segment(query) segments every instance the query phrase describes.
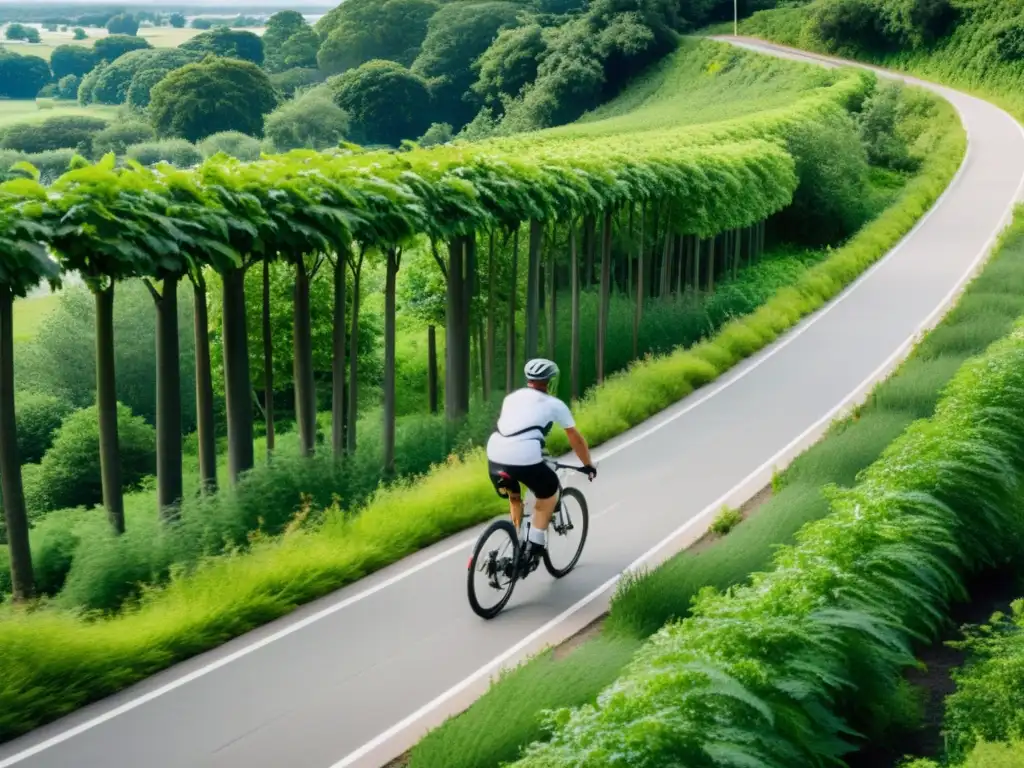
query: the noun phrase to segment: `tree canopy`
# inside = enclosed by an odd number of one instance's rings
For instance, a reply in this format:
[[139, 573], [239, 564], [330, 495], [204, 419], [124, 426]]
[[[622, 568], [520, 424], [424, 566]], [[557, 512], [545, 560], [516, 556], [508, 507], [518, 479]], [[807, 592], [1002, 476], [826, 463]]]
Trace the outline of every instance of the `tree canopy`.
[[83, 76], [91, 70], [96, 64], [96, 57], [93, 51], [80, 45], [65, 44], [56, 47], [51, 53], [50, 64], [54, 78], [59, 79], [69, 75]]
[[34, 98], [42, 87], [52, 80], [50, 68], [46, 61], [36, 56], [21, 55], [7, 50], [0, 49], [0, 96], [16, 99]]
[[420, 52], [412, 67], [413, 71], [431, 81], [436, 103], [435, 118], [460, 127], [471, 119], [476, 110], [475, 106], [463, 99], [475, 80], [472, 65], [488, 48], [503, 28], [515, 26], [521, 6], [513, 3], [490, 0], [485, 2], [454, 3], [445, 6], [432, 16], [428, 25], [428, 31]]
[[139, 27], [139, 21], [131, 14], [123, 13], [112, 17], [105, 26], [110, 34], [119, 34], [133, 36], [137, 34]]
[[350, 114], [354, 135], [364, 143], [398, 145], [403, 140], [421, 135], [430, 124], [431, 95], [427, 82], [421, 77], [395, 62], [380, 60], [373, 60], [328, 80], [336, 104]]
[[348, 0], [319, 21], [317, 28], [324, 40], [317, 57], [320, 68], [329, 73], [340, 73], [374, 59], [386, 59], [408, 66], [416, 59], [427, 33], [428, 22], [440, 7], [434, 0]]
[[113, 34], [96, 40], [93, 47], [96, 62], [104, 61], [111, 62], [130, 51], [153, 47], [148, 41], [140, 37], [117, 34]]
[[261, 66], [264, 61], [264, 45], [260, 37], [251, 32], [220, 27], [198, 35], [180, 45], [179, 50], [209, 53], [219, 56], [244, 60]]
[[186, 21], [185, 17], [180, 13], [172, 13], [169, 18], [170, 25], [174, 28], [184, 28]]
[[536, 79], [539, 65], [547, 49], [542, 27], [538, 24], [530, 24], [520, 27], [503, 30], [494, 42], [474, 64], [474, 69], [479, 73], [477, 81], [471, 88], [489, 105], [498, 107], [501, 95], [516, 96], [527, 85]]
[[221, 131], [236, 130], [254, 136], [262, 136], [264, 116], [277, 106], [277, 96], [265, 72], [251, 62], [221, 58], [211, 58], [176, 69], [152, 88], [149, 113], [159, 135], [163, 137], [180, 137], [194, 142]]
[[[125, 54], [111, 63], [98, 75], [92, 90], [91, 99], [94, 103], [111, 104], [121, 104], [127, 100], [130, 87], [139, 74], [150, 70], [158, 72], [159, 76], [154, 81], [150, 75], [150, 87], [171, 71], [200, 59], [202, 55], [196, 52], [170, 48], [142, 49]], [[137, 93], [135, 98], [142, 99], [148, 104], [148, 93]], [[143, 102], [136, 106], [145, 106]]]

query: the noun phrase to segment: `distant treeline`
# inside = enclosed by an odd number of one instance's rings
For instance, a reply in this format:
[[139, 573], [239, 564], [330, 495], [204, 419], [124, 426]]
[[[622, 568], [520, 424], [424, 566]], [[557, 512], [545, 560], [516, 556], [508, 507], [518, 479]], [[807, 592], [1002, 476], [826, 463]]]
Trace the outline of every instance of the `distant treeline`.
[[90, 23], [93, 19], [107, 19], [121, 13], [131, 13], [138, 18], [144, 18], [148, 15], [168, 14], [176, 12], [186, 15], [214, 15], [223, 14], [229, 16], [241, 14], [268, 15], [271, 11], [292, 10], [305, 14], [321, 14], [333, 7], [333, 3], [326, 2], [322, 4], [313, 3], [290, 5], [284, 8], [255, 5], [178, 5], [174, 4], [156, 5], [139, 3], [133, 4], [97, 4], [69, 3], [40, 5], [27, 3], [0, 3], [0, 23], [12, 22], [51, 23], [68, 25], [103, 26], [105, 21], [96, 24]]

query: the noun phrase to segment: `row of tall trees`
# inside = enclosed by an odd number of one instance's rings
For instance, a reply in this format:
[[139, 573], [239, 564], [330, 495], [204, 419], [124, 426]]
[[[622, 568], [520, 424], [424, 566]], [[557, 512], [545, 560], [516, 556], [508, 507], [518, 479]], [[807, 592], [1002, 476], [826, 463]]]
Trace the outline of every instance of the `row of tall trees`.
[[[526, 355], [539, 353], [543, 296], [553, 305], [559, 284], [571, 283], [575, 310], [581, 285], [599, 279], [602, 308], [598, 331], [598, 381], [603, 377], [608, 298], [614, 282], [636, 292], [638, 319], [645, 299], [710, 285], [724, 271], [735, 270], [746, 241], [746, 259], [759, 251], [763, 218], [789, 203], [796, 182], [791, 157], [767, 143], [744, 161], [703, 149], [704, 170], [687, 151], [668, 152], [658, 146], [650, 162], [607, 154], [603, 163], [619, 173], [589, 174], [573, 160], [547, 159], [498, 171], [491, 157], [476, 159], [468, 151], [447, 158], [444, 151], [349, 156], [297, 152], [249, 164], [217, 157], [193, 172], [169, 168], [116, 167], [112, 155], [92, 166], [82, 162], [48, 189], [25, 177], [0, 186], [4, 267], [0, 272], [0, 469], [16, 599], [32, 596], [32, 568], [14, 417], [11, 302], [42, 280], [58, 283], [62, 272], [78, 272], [94, 295], [96, 310], [96, 379], [103, 500], [113, 531], [125, 531], [119, 462], [114, 360], [113, 307], [118, 282], [145, 279], [157, 314], [157, 486], [161, 517], [173, 523], [183, 493], [177, 295], [179, 282], [189, 280], [194, 288], [199, 452], [204, 493], [217, 488], [206, 278], [210, 270], [219, 274], [230, 482], [254, 466], [254, 387], [250, 377], [244, 277], [246, 270], [278, 259], [294, 269], [294, 385], [299, 443], [304, 456], [315, 452], [316, 399], [311, 348], [310, 283], [322, 268], [334, 271], [332, 449], [339, 459], [356, 446], [356, 360], [361, 272], [367, 259], [377, 259], [384, 270], [384, 476], [394, 471], [396, 284], [405, 251], [429, 241], [447, 282], [445, 408], [448, 419], [459, 420], [469, 411], [471, 342], [480, 232], [485, 236], [489, 275], [494, 275], [495, 239], [513, 240], [513, 282], [521, 262], [526, 270]], [[482, 371], [493, 371], [498, 309], [494, 279], [487, 284], [487, 339], [478, 336]], [[574, 396], [578, 394], [578, 311], [572, 314]], [[545, 231], [567, 233], [568, 255], [545, 243]], [[507, 388], [516, 384], [515, 344], [510, 342]], [[345, 328], [347, 270], [352, 280], [351, 327]], [[266, 397], [269, 448], [273, 446], [272, 398]], [[687, 208], [685, 195], [701, 195], [700, 211]], [[613, 234], [628, 247], [613, 260]], [[553, 344], [555, 329], [552, 311], [547, 340]], [[510, 291], [509, 317], [515, 318], [514, 291]], [[526, 239], [525, 259], [520, 261], [519, 244]], [[515, 323], [505, 329], [514, 342]], [[263, 368], [272, 377], [272, 359]], [[719, 175], [701, 172], [718, 166]]]

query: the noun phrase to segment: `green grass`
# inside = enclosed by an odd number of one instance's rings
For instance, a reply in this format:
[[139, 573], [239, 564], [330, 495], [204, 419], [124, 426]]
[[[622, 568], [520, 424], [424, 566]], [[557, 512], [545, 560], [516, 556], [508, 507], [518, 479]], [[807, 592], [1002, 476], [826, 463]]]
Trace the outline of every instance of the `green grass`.
[[41, 122], [52, 117], [82, 115], [112, 120], [116, 117], [119, 108], [115, 106], [93, 106], [83, 107], [74, 102], [41, 99], [37, 100], [0, 100], [0, 129], [13, 124]]
[[[474, 451], [463, 460], [453, 460], [415, 481], [403, 481], [379, 491], [356, 516], [330, 510], [314, 528], [300, 527], [272, 540], [259, 540], [244, 554], [203, 560], [194, 572], [176, 576], [166, 588], [143, 594], [138, 608], [111, 619], [85, 623], [68, 613], [44, 610], [31, 613], [6, 611], [0, 625], [0, 738], [8, 738], [259, 625], [446, 536], [502, 512], [487, 478], [481, 451]], [[805, 315], [817, 309], [893, 246], [932, 204], [954, 175], [964, 153], [965, 136], [951, 108], [944, 104], [937, 107], [935, 141], [920, 173], [903, 188], [893, 205], [848, 242], [750, 314], [730, 320], [712, 337], [691, 348], [640, 361], [594, 390], [577, 408], [577, 422], [592, 444], [598, 444], [640, 422], [730, 369], [734, 364], [771, 342]], [[120, 553], [122, 563], [137, 555], [133, 546], [155, 546], [145, 531], [103, 546], [98, 558]], [[554, 453], [565, 447], [563, 434], [549, 441]], [[748, 527], [745, 522], [726, 538], [731, 541]]]
[[34, 337], [39, 326], [55, 308], [59, 299], [58, 295], [52, 294], [37, 296], [18, 300], [14, 303], [13, 312], [13, 330], [15, 343], [27, 341]]

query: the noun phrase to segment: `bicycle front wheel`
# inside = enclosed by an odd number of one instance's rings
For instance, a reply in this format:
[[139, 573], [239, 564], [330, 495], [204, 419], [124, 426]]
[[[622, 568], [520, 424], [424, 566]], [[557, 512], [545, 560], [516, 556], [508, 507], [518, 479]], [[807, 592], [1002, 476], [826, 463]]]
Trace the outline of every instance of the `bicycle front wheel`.
[[467, 584], [469, 602], [474, 612], [485, 619], [491, 619], [501, 611], [510, 599], [518, 574], [517, 570], [520, 553], [518, 534], [510, 521], [500, 520], [493, 523], [485, 530], [478, 540], [468, 565]]
[[589, 526], [589, 516], [588, 507], [583, 493], [578, 488], [571, 487], [563, 489], [559, 509], [554, 515], [548, 529], [547, 545], [543, 556], [545, 567], [553, 577], [560, 578], [569, 573], [576, 565], [580, 557], [587, 537]]

